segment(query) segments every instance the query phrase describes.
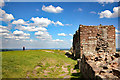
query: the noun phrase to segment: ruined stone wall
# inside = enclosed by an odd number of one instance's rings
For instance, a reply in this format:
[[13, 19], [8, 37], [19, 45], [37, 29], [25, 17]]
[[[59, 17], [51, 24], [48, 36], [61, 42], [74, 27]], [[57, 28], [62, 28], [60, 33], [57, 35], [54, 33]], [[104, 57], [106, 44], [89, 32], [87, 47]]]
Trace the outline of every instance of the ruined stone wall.
[[115, 27], [113, 25], [107, 26], [101, 26], [103, 25], [95, 26], [88, 26], [80, 25], [78, 30], [76, 32], [73, 37], [73, 46], [74, 56], [77, 58], [81, 58], [82, 56], [82, 54], [95, 54], [97, 52], [107, 52], [114, 53], [116, 52], [115, 39]]
[[116, 53], [115, 36], [115, 27], [113, 25], [105, 26], [100, 25], [98, 26], [88, 26], [80, 25], [78, 30], [76, 32], [73, 37], [73, 47], [74, 57], [79, 58], [80, 58], [78, 64], [79, 62], [79, 66], [80, 70], [84, 77], [89, 79], [90, 80], [100, 80], [104, 79], [111, 80], [120, 80], [117, 78], [120, 78], [120, 53]]
[[76, 32], [73, 38], [73, 47], [74, 57], [75, 55], [78, 59], [80, 56], [80, 37], [77, 36], [80, 36], [79, 30], [77, 31]]

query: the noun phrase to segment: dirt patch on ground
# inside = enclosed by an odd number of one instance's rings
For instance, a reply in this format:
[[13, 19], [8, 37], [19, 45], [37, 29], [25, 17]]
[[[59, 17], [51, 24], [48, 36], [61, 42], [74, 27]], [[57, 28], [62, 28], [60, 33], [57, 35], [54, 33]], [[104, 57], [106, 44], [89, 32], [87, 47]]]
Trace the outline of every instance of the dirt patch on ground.
[[49, 53], [50, 51], [50, 53], [54, 53], [54, 51], [45, 50], [41, 50]]

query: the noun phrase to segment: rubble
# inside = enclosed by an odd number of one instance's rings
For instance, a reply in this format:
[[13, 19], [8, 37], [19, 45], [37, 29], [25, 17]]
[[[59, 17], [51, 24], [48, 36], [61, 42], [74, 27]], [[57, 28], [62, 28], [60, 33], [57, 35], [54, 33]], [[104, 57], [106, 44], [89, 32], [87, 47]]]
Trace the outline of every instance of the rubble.
[[120, 53], [118, 53], [116, 52], [115, 37], [115, 27], [113, 25], [105, 26], [100, 25], [98, 26], [90, 26], [80, 25], [79, 29], [76, 32], [73, 37], [73, 53], [75, 58], [80, 59], [77, 61], [79, 61], [78, 63], [80, 67], [80, 70], [84, 77], [87, 78], [91, 79], [91, 80], [95, 79], [96, 80], [109, 79], [111, 80], [120, 78]]
[[120, 70], [118, 69], [112, 69], [114, 75], [118, 76], [120, 79]]

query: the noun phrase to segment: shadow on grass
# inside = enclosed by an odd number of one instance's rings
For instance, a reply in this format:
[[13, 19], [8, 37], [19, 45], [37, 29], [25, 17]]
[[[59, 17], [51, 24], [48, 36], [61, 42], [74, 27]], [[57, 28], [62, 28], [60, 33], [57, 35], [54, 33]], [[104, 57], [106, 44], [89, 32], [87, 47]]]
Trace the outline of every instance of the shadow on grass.
[[[76, 72], [78, 73], [73, 73], [71, 74], [72, 78], [69, 80], [85, 80], [81, 72], [80, 73], [79, 64], [77, 64], [74, 66], [74, 70], [78, 71]], [[77, 60], [73, 55], [68, 52], [67, 51], [65, 55], [67, 56], [67, 57], [77, 61]]]
[[83, 76], [79, 69], [79, 67], [77, 63], [74, 67], [74, 70], [77, 70], [77, 73], [73, 73], [71, 74], [72, 78], [69, 80], [77, 80], [75, 79], [79, 80], [83, 80]]
[[68, 53], [70, 52], [66, 52], [65, 55], [69, 58], [74, 59], [72, 60], [77, 60], [73, 55], [73, 54]]
[[71, 80], [73, 80], [75, 78], [80, 78], [78, 79], [82, 78], [82, 76], [81, 72], [77, 72], [79, 73], [72, 73], [72, 75], [70, 76], [72, 76]]
[[74, 71], [76, 69], [79, 69], [79, 67], [77, 63], [74, 67]]

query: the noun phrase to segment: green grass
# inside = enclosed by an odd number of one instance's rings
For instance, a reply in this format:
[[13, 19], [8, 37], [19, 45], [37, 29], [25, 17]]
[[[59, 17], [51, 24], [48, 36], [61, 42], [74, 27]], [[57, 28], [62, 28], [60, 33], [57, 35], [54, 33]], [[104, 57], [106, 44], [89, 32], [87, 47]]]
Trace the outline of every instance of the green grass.
[[[2, 77], [5, 78], [24, 78], [28, 77], [33, 78], [61, 78], [65, 76], [66, 75], [62, 76], [58, 76], [61, 74], [63, 74], [66, 72], [62, 71], [62, 66], [66, 67], [67, 67], [69, 72], [68, 74], [71, 75], [70, 70], [70, 68], [74, 68], [74, 66], [76, 63], [77, 62], [69, 58], [65, 57], [65, 53], [63, 51], [55, 50], [48, 50], [46, 51], [50, 51], [52, 52], [47, 52], [44, 50], [28, 50], [24, 51], [10, 51], [2, 52]], [[69, 67], [68, 65], [66, 66], [66, 64], [69, 64]]]

